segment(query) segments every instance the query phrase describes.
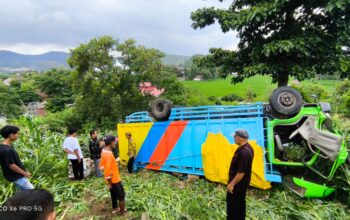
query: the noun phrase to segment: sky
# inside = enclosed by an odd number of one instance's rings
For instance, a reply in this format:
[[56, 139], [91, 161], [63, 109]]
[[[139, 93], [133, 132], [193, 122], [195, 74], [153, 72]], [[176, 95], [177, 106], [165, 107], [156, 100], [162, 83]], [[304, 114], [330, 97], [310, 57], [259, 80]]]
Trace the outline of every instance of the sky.
[[228, 49], [235, 49], [239, 40], [234, 32], [223, 33], [218, 24], [195, 30], [191, 26], [192, 22], [190, 18], [191, 12], [200, 8], [213, 6], [223, 8], [228, 8], [230, 1], [219, 2], [218, 0], [0, 0], [0, 50], [8, 50], [25, 54], [39, 54], [50, 51], [68, 51], [82, 43], [86, 43], [93, 38], [105, 35], [110, 35], [122, 42], [130, 38], [135, 39], [138, 44], [151, 48], [156, 48], [166, 53], [182, 55], [207, 54], [210, 47], [218, 47]]

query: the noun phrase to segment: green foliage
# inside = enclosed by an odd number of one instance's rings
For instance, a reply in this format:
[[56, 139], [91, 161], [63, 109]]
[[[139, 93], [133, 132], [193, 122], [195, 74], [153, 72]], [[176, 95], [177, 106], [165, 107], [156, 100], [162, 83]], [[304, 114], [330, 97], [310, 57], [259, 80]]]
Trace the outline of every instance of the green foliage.
[[271, 78], [267, 76], [256, 76], [245, 80], [241, 83], [231, 84], [231, 77], [227, 77], [226, 79], [220, 79], [204, 81], [185, 81], [181, 83], [185, 86], [185, 88], [196, 91], [196, 93], [200, 93], [206, 99], [211, 96], [214, 96], [219, 98], [230, 94], [234, 93], [242, 97], [247, 97], [247, 88], [251, 88], [256, 95], [257, 95], [254, 101], [267, 101], [272, 92], [277, 86], [271, 84]]
[[203, 94], [200, 93], [196, 90], [192, 88], [186, 88], [185, 91], [186, 91], [184, 95], [184, 100], [186, 104], [186, 106], [199, 106], [206, 105], [210, 104], [210, 103]]
[[[161, 58], [165, 55], [156, 49], [148, 49], [143, 46], [137, 45], [133, 39], [127, 40], [123, 43], [119, 43], [111, 37], [105, 36], [100, 38], [95, 38], [86, 44], [82, 44], [71, 52], [71, 56], [68, 61], [70, 65], [74, 70], [72, 78], [77, 114], [81, 116], [83, 122], [94, 123], [99, 127], [110, 128], [114, 128], [117, 122], [122, 118], [136, 111], [143, 111], [148, 109], [148, 104], [153, 98], [148, 95], [143, 96], [138, 89], [141, 82], [150, 82], [157, 87], [166, 89], [163, 96], [172, 100], [176, 104], [183, 104], [184, 100], [182, 96], [184, 91], [182, 84], [177, 81], [175, 69], [165, 68], [161, 65]], [[113, 53], [121, 55], [117, 58], [112, 56]], [[117, 61], [123, 65], [116, 65]]]
[[74, 103], [74, 98], [72, 88], [71, 75], [71, 71], [62, 69], [53, 69], [39, 75], [35, 78], [35, 82], [39, 90], [44, 93], [48, 96], [47, 104], [45, 105], [46, 109], [52, 112], [62, 111], [66, 106], [68, 104]]
[[[49, 131], [45, 127], [41, 118], [23, 118], [10, 122], [21, 128], [20, 139], [15, 142], [15, 146], [26, 167], [33, 175], [30, 181], [38, 188], [45, 188], [55, 195], [55, 209], [59, 219], [112, 219], [113, 217], [109, 210], [111, 206], [110, 195], [106, 184], [102, 178], [87, 178], [84, 182], [69, 181], [67, 177], [68, 160], [61, 147], [65, 135]], [[142, 213], [147, 213], [151, 219], [225, 219], [225, 202], [226, 186], [212, 183], [203, 179], [196, 181], [183, 181], [166, 173], [150, 171], [143, 171], [127, 176], [125, 168], [121, 165], [121, 176], [126, 194], [126, 203], [129, 218], [139, 218]], [[345, 205], [349, 203], [350, 175], [349, 168], [344, 166], [337, 175], [339, 190], [334, 198], [323, 200], [306, 200], [300, 198], [281, 185], [276, 185], [270, 190], [249, 189], [247, 195], [247, 218], [252, 219], [347, 219], [350, 210]], [[0, 176], [0, 205], [15, 192], [14, 186]], [[337, 126], [348, 127], [343, 123], [343, 119], [339, 118], [339, 120], [335, 120]], [[80, 136], [80, 143], [86, 143], [86, 135], [82, 140]], [[335, 199], [341, 199], [345, 204], [340, 203]]]
[[24, 76], [24, 78], [15, 80], [12, 80], [10, 83], [10, 88], [18, 95], [18, 99], [17, 101], [19, 105], [26, 105], [30, 103], [31, 102], [37, 102], [41, 99], [35, 90], [35, 88], [32, 83], [31, 81], [27, 82], [27, 80], [28, 76]]
[[118, 93], [118, 86], [120, 81], [121, 69], [113, 64], [116, 62], [110, 52], [116, 49], [116, 41], [111, 37], [106, 36], [98, 39], [93, 39], [86, 44], [82, 44], [78, 47], [71, 51], [71, 56], [68, 60], [69, 65], [74, 69], [72, 77], [72, 83], [76, 99], [75, 101], [77, 113], [82, 116], [83, 121], [93, 121], [102, 126], [113, 126], [120, 116], [121, 107], [120, 96]]
[[18, 100], [19, 99], [18, 94], [16, 94], [14, 90], [0, 82], [0, 95], [1, 105], [0, 112], [0, 116], [7, 117], [15, 117], [21, 114], [22, 111], [20, 106]]
[[[47, 189], [54, 194], [56, 204], [58, 205], [62, 202], [69, 200], [74, 200], [80, 187], [70, 185], [67, 176], [67, 162], [66, 157], [62, 150], [61, 146], [64, 136], [59, 134], [44, 130], [39, 127], [40, 119], [33, 119], [23, 117], [18, 120], [11, 123], [15, 124], [20, 127], [21, 132], [20, 138], [14, 144], [19, 155], [25, 166], [32, 174], [31, 182], [35, 185], [36, 188], [42, 188]], [[9, 197], [14, 193], [14, 188], [13, 184], [9, 184], [2, 176], [0, 179], [0, 204], [4, 202]]]
[[257, 96], [257, 95], [252, 88], [248, 88], [247, 91], [247, 100], [249, 101], [253, 101]]
[[62, 111], [53, 113], [49, 112], [46, 116], [41, 118], [41, 125], [45, 130], [49, 130], [53, 132], [64, 133], [66, 133], [67, 129], [73, 127], [79, 129], [83, 128], [82, 127], [82, 120], [78, 114], [76, 112], [74, 108], [67, 108]]
[[343, 113], [350, 115], [350, 80], [347, 79], [343, 81], [338, 83], [335, 87], [334, 94], [333, 92], [333, 97], [331, 100], [332, 105], [336, 112]]
[[240, 102], [244, 100], [242, 97], [234, 93], [227, 95], [222, 97], [221, 99], [222, 101], [231, 102], [236, 102], [234, 101]]
[[301, 84], [297, 85], [298, 84], [292, 84], [292, 87], [298, 91], [302, 96], [305, 102], [312, 103], [316, 103], [320, 101], [326, 101], [328, 97], [329, 96], [327, 91], [324, 88], [317, 84], [309, 85], [305, 86]]
[[278, 82], [278, 86], [287, 85], [289, 76], [292, 76], [299, 80], [312, 77], [316, 74], [337, 74], [343, 76], [349, 72], [348, 54], [345, 48], [349, 46], [350, 22], [349, 13], [350, 5], [348, 0], [305, 1], [258, 1], [240, 0], [233, 1], [228, 9], [210, 7], [196, 10], [191, 16], [194, 29], [203, 28], [218, 22], [223, 32], [236, 31], [240, 40], [237, 51], [233, 51], [215, 48], [211, 48], [209, 56], [196, 60], [199, 65], [221, 67], [221, 76], [225, 77], [234, 72], [238, 73], [238, 77], [231, 79], [235, 83], [242, 82], [246, 78], [259, 74], [272, 76], [273, 82]]

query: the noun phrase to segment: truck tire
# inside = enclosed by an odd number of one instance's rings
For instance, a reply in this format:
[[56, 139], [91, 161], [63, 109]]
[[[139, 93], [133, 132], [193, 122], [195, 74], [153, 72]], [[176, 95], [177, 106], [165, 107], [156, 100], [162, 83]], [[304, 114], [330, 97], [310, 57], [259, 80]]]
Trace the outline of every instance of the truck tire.
[[302, 97], [299, 92], [292, 88], [287, 86], [283, 86], [278, 88], [272, 93], [272, 94], [269, 99], [269, 103], [272, 109], [277, 113], [284, 116], [293, 116], [297, 114], [300, 110], [303, 104], [303, 100]]
[[158, 99], [154, 101], [151, 106], [151, 116], [157, 121], [164, 121], [168, 120], [169, 117], [171, 112], [171, 108], [173, 107], [173, 103], [168, 100], [164, 99]]

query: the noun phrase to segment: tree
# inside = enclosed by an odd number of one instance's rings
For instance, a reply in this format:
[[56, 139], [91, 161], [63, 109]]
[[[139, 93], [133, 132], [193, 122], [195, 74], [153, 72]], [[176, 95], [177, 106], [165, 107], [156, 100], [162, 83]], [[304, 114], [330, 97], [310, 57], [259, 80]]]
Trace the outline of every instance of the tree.
[[350, 0], [259, 0], [235, 0], [228, 9], [205, 8], [192, 12], [193, 28], [203, 28], [218, 21], [223, 32], [237, 31], [240, 39], [238, 46], [238, 51], [232, 51], [216, 48], [210, 48], [210, 55], [198, 61], [201, 65], [221, 67], [223, 78], [233, 72], [237, 72], [238, 76], [232, 79], [234, 83], [241, 82], [245, 78], [259, 74], [272, 76], [274, 82], [278, 82], [278, 86], [287, 85], [289, 76], [293, 76], [299, 80], [311, 77], [315, 74], [341, 72], [339, 63], [342, 58], [342, 70], [348, 70], [344, 65], [350, 65], [344, 61], [345, 45], [349, 45], [350, 19]]
[[15, 94], [17, 94], [18, 100], [17, 98], [18, 105], [26, 105], [30, 103], [31, 102], [37, 102], [41, 99], [35, 90], [35, 88], [30, 80], [28, 80], [29, 76], [24, 75], [23, 77], [25, 78], [21, 79], [13, 80], [10, 82], [10, 89], [12, 89]]
[[0, 82], [0, 98], [1, 102], [0, 115], [2, 117], [7, 117], [12, 118], [10, 117], [15, 117], [21, 114], [21, 109], [20, 105], [18, 101], [18, 95], [9, 87]]
[[[72, 79], [74, 91], [76, 95], [76, 109], [82, 117], [84, 121], [94, 122], [101, 127], [105, 125], [111, 128], [120, 119], [136, 111], [144, 111], [148, 109], [148, 104], [154, 98], [148, 95], [143, 96], [139, 90], [139, 84], [146, 81], [160, 87], [164, 85], [175, 84], [166, 88], [166, 94], [173, 95], [182, 95], [181, 85], [176, 84], [177, 79], [170, 74], [164, 74], [160, 58], [164, 55], [159, 51], [154, 49], [150, 49], [137, 45], [135, 41], [131, 39], [121, 43], [109, 36], [93, 39], [86, 44], [83, 44], [71, 51], [71, 56], [68, 60], [69, 65], [74, 69]], [[112, 56], [116, 54], [119, 56]]]
[[68, 104], [74, 104], [74, 96], [72, 89], [71, 74], [71, 70], [57, 69], [52, 69], [35, 77], [35, 82], [39, 90], [44, 93], [48, 96], [48, 101], [46, 105], [46, 109], [52, 112], [62, 111], [66, 106]]
[[67, 62], [74, 70], [72, 76], [72, 85], [75, 95], [76, 111], [82, 118], [84, 122], [93, 122], [97, 125], [102, 126], [107, 126], [111, 128], [117, 121], [120, 115], [120, 97], [117, 91], [120, 80], [120, 76], [121, 68], [116, 66], [111, 52], [115, 50], [117, 42], [111, 37], [106, 36], [99, 38], [94, 38], [86, 44], [82, 44], [71, 51], [71, 55]]

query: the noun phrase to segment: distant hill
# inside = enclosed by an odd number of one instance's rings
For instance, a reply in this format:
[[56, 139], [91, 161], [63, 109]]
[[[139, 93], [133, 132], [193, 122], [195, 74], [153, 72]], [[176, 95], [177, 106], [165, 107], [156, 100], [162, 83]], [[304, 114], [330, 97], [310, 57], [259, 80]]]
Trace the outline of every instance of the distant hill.
[[166, 54], [165, 57], [162, 58], [162, 62], [164, 65], [175, 66], [180, 66], [180, 65], [184, 66], [186, 62], [187, 61], [191, 59], [191, 56], [175, 55], [170, 54]]
[[[4, 73], [21, 72], [32, 70], [39, 71], [44, 71], [53, 68], [69, 68], [67, 61], [69, 57], [69, 53], [63, 52], [54, 52], [54, 51], [38, 55], [26, 55], [4, 50], [0, 50], [0, 73]], [[166, 54], [164, 58], [162, 58], [162, 62], [164, 65], [177, 66], [183, 66], [191, 60], [192, 56], [184, 56], [180, 55]]]
[[69, 53], [61, 52], [50, 52], [38, 55], [26, 55], [4, 50], [0, 50], [0, 72], [18, 72], [32, 70], [38, 71], [47, 70], [53, 68], [68, 68], [67, 60], [69, 56]]

